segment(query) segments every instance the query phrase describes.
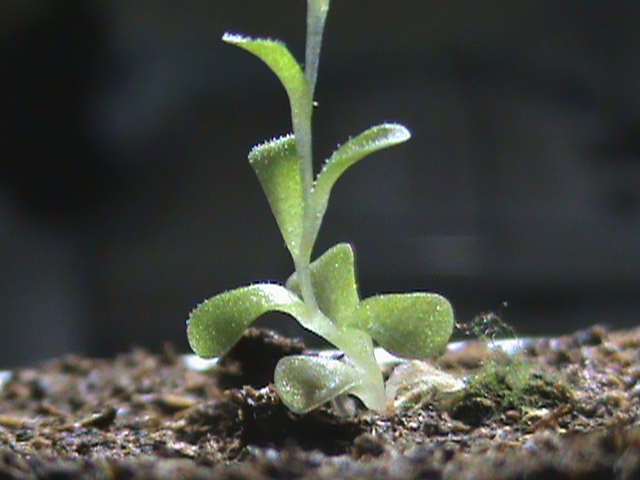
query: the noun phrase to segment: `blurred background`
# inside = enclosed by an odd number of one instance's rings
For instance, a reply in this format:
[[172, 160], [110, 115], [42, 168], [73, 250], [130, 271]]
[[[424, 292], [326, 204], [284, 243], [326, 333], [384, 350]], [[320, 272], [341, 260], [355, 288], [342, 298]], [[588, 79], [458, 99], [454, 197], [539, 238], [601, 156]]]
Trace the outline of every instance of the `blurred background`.
[[[632, 1], [437, 1], [334, 0], [328, 19], [316, 97], [319, 103], [314, 119], [316, 158], [326, 158], [339, 143], [380, 121], [398, 121], [410, 127], [414, 138], [408, 143], [377, 154], [348, 172], [335, 188], [316, 249], [316, 255], [341, 240], [355, 244], [361, 294], [416, 290], [437, 291], [450, 298], [462, 323], [489, 309], [498, 313], [522, 335], [564, 333], [599, 322], [618, 328], [638, 324], [640, 305], [640, 3]], [[186, 352], [185, 320], [191, 308], [214, 293], [261, 280], [285, 281], [293, 266], [246, 156], [252, 145], [291, 130], [286, 94], [271, 72], [254, 57], [219, 41], [224, 30], [283, 39], [300, 60], [303, 56], [306, 1], [301, 0], [165, 1], [32, 0], [0, 3], [0, 368], [27, 364], [69, 351], [107, 357], [137, 344], [157, 351], [165, 341]], [[284, 333], [300, 334], [292, 320], [271, 319]]]

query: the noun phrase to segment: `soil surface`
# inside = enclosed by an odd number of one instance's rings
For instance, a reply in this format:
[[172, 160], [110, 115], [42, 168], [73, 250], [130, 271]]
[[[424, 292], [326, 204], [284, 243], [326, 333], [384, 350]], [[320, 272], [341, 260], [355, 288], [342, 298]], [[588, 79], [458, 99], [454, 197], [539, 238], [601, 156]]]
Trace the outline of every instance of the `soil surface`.
[[530, 341], [518, 356], [509, 356], [475, 340], [435, 361], [441, 368], [464, 379], [468, 387], [457, 392], [419, 391], [408, 385], [403, 393], [405, 406], [382, 415], [360, 410], [351, 418], [335, 416], [328, 407], [301, 416], [292, 414], [282, 405], [270, 383], [276, 361], [283, 355], [304, 351], [302, 343], [252, 329], [218, 366], [204, 372], [192, 371], [170, 346], [157, 355], [138, 349], [109, 360], [67, 356], [30, 368], [14, 370], [0, 388], [0, 479], [327, 479], [331, 478], [368, 479], [640, 479], [640, 329], [610, 333], [600, 326], [557, 339]]

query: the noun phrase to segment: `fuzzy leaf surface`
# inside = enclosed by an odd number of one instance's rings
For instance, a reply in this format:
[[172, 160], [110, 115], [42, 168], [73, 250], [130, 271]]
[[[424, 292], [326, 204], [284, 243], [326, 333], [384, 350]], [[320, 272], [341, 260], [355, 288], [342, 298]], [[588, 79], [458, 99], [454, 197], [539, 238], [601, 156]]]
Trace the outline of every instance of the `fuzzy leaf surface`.
[[288, 135], [264, 143], [254, 147], [249, 154], [249, 162], [258, 177], [287, 246], [293, 257], [297, 258], [304, 226], [304, 217], [303, 186], [300, 165], [300, 160], [293, 135]]
[[283, 357], [277, 364], [274, 374], [274, 383], [277, 391], [283, 402], [292, 411], [299, 414], [305, 413], [318, 407], [338, 396], [349, 392], [361, 379], [359, 372], [351, 365], [343, 361], [321, 357], [315, 357], [300, 355]]
[[448, 300], [437, 294], [421, 292], [378, 295], [363, 300], [352, 318], [353, 322], [350, 327], [360, 329], [366, 332], [381, 346], [392, 353], [402, 357], [416, 359], [425, 359], [436, 353], [446, 345], [453, 331], [454, 319], [453, 310]]
[[243, 333], [258, 317], [270, 311], [279, 311], [290, 315], [296, 318], [303, 318], [307, 315], [304, 303], [295, 295], [281, 285], [262, 283], [243, 287], [224, 292], [207, 300], [196, 307], [191, 313], [187, 322], [187, 335], [190, 346], [197, 355], [204, 358], [211, 358], [222, 355], [227, 351], [239, 340]]
[[[339, 324], [345, 323], [343, 319], [350, 317], [358, 305], [359, 301], [355, 274], [354, 255], [351, 245], [344, 243], [340, 243], [331, 248], [310, 264], [311, 281], [319, 308], [326, 316]], [[297, 274], [295, 272], [287, 282], [287, 287], [299, 295], [300, 293]]]

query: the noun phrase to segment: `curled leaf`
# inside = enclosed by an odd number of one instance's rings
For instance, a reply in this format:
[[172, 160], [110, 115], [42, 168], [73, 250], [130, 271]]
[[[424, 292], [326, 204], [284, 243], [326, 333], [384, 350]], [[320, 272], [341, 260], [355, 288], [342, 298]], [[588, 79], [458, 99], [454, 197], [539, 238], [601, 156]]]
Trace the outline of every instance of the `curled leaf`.
[[213, 297], [198, 305], [191, 313], [187, 322], [187, 334], [189, 343], [193, 351], [199, 356], [205, 358], [210, 358], [224, 354], [228, 350], [239, 340], [243, 333], [258, 317], [270, 311], [279, 311], [293, 316], [297, 318], [304, 318], [306, 314], [306, 306], [298, 297], [284, 287], [275, 284], [261, 283], [228, 291]]
[[300, 158], [297, 152], [295, 138], [291, 135], [287, 135], [256, 146], [250, 152], [248, 158], [263, 188], [286, 244], [293, 257], [297, 259], [303, 230], [304, 213], [303, 192], [303, 186], [300, 165]]

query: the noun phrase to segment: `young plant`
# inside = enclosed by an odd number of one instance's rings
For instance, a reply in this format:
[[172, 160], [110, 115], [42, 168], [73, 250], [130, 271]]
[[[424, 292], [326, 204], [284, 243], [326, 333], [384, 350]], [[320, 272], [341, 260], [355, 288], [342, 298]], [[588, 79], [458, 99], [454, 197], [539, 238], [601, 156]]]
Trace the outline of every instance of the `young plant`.
[[374, 357], [373, 341], [393, 353], [406, 358], [425, 359], [445, 346], [453, 329], [453, 312], [449, 302], [437, 294], [418, 292], [414, 293], [378, 295], [360, 301], [356, 283], [353, 250], [349, 244], [339, 243], [311, 262], [312, 251], [334, 182], [351, 166], [369, 154], [408, 140], [411, 134], [405, 127], [394, 123], [384, 123], [373, 127], [346, 142], [334, 152], [314, 180], [312, 154], [312, 114], [322, 34], [330, 0], [308, 0], [306, 58], [304, 70], [282, 42], [269, 39], [254, 39], [228, 33], [223, 36], [224, 41], [247, 50], [260, 59], [277, 75], [288, 95], [294, 132], [253, 147], [248, 159], [258, 177], [294, 263], [295, 271], [284, 286], [271, 283], [259, 283], [224, 292], [205, 301], [191, 312], [187, 325], [188, 340], [196, 355], [208, 358], [222, 355], [236, 343], [245, 329], [267, 311], [280, 311], [292, 316], [305, 328], [324, 338], [345, 354], [341, 359], [301, 355], [286, 357], [280, 360], [274, 373], [274, 384], [281, 399], [293, 412], [304, 413], [346, 393], [355, 395], [370, 409], [380, 412], [386, 407], [383, 377]]

